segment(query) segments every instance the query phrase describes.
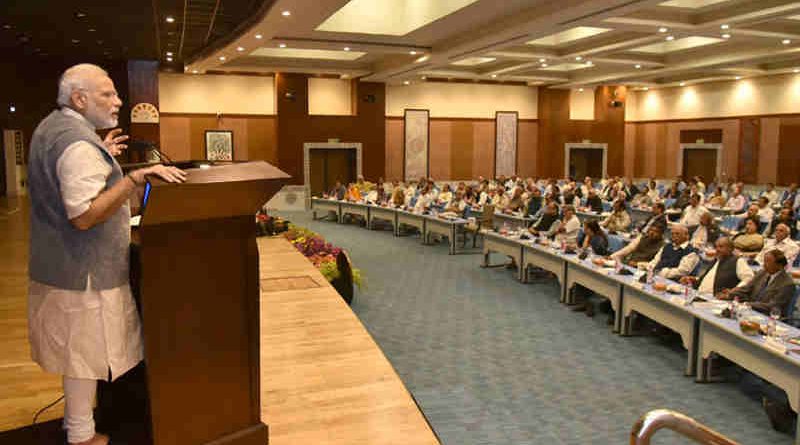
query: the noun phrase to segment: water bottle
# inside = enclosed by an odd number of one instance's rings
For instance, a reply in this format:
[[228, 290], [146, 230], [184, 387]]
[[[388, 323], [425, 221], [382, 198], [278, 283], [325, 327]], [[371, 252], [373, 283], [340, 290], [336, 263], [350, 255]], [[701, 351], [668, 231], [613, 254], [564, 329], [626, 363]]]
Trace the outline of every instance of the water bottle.
[[647, 276], [646, 281], [648, 285], [652, 285], [654, 281], [654, 272], [652, 267], [648, 267], [647, 270]]

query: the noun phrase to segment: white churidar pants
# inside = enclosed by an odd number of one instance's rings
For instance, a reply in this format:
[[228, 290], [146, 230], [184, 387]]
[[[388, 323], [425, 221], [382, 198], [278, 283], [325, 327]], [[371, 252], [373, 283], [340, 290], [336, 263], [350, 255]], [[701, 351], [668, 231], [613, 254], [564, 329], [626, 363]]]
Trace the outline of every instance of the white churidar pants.
[[65, 408], [63, 427], [67, 432], [67, 439], [69, 443], [77, 443], [86, 441], [95, 436], [95, 424], [93, 416], [93, 408], [95, 400], [97, 385], [97, 381], [90, 379], [81, 379], [64, 376], [63, 381]]

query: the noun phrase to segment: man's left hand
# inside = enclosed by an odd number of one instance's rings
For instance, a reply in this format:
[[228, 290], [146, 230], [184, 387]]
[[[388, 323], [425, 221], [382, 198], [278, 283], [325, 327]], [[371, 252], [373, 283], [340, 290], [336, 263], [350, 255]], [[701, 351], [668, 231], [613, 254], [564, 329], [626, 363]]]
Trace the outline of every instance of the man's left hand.
[[112, 156], [117, 156], [121, 154], [127, 147], [127, 145], [123, 143], [129, 139], [129, 136], [121, 134], [123, 130], [120, 128], [116, 128], [108, 132], [103, 142], [105, 146]]

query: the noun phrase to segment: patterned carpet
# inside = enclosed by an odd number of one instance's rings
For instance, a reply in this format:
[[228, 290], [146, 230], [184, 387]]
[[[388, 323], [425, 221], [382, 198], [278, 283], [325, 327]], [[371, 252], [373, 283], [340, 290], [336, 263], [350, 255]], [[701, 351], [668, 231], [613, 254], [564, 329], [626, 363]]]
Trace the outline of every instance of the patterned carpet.
[[[366, 287], [356, 294], [353, 308], [411, 391], [444, 444], [627, 444], [630, 427], [640, 415], [656, 407], [673, 409], [694, 417], [743, 444], [791, 444], [793, 438], [773, 431], [759, 403], [745, 396], [735, 383], [698, 384], [682, 374], [687, 354], [681, 347], [655, 337], [619, 337], [605, 325], [605, 313], [589, 319], [582, 313], [574, 313], [558, 302], [556, 281], [545, 280], [532, 284], [520, 284], [507, 268], [479, 268], [480, 255], [468, 254], [449, 256], [446, 244], [422, 246], [417, 236], [393, 237], [390, 231], [368, 231], [362, 227], [311, 220], [310, 213], [287, 213], [285, 217], [324, 235], [328, 240], [347, 249], [366, 280]], [[693, 443], [667, 431], [657, 434], [653, 444]]]

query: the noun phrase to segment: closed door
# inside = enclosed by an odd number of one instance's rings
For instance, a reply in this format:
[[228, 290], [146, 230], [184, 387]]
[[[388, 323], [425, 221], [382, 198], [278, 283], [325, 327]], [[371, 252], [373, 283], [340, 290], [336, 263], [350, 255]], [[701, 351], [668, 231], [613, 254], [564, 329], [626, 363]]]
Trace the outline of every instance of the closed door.
[[573, 148], [570, 151], [569, 175], [575, 178], [583, 178], [587, 176], [597, 179], [602, 177], [603, 173], [603, 149]]
[[716, 177], [717, 165], [717, 149], [683, 149], [683, 177], [690, 178], [696, 176], [702, 176], [707, 182]]
[[345, 149], [311, 149], [309, 153], [310, 159], [310, 189], [312, 195], [320, 195], [324, 192], [331, 190], [338, 180], [345, 185], [355, 181], [356, 177], [356, 163], [355, 150]]

